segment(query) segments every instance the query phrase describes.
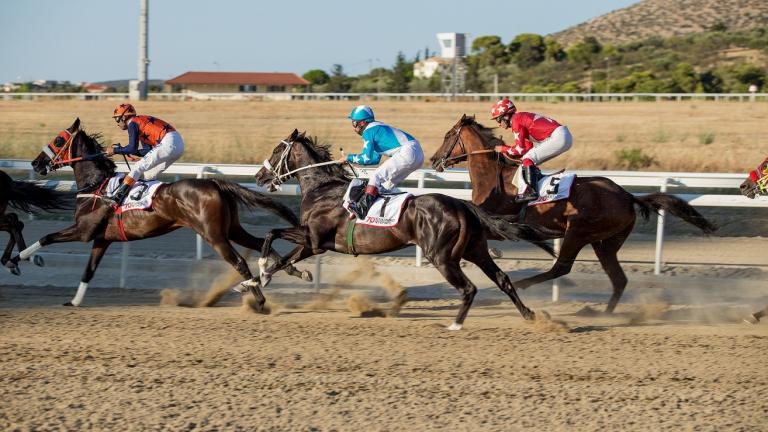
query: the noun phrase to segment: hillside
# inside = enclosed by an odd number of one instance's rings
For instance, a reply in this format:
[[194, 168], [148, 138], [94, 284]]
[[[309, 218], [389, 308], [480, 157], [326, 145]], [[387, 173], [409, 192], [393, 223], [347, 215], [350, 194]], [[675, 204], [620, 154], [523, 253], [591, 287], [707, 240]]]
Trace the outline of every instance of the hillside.
[[618, 44], [632, 42], [655, 36], [667, 37], [691, 33], [696, 33], [723, 26], [730, 30], [743, 30], [768, 26], [768, 0], [644, 0], [629, 7], [611, 12], [552, 35], [562, 44], [567, 46], [579, 41], [588, 36], [593, 36], [602, 43]]

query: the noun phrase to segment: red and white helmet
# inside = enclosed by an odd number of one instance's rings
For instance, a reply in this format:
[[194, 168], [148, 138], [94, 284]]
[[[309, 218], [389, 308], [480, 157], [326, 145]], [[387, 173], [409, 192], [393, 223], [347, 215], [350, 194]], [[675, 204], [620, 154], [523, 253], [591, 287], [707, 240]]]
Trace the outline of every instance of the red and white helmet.
[[496, 119], [501, 116], [508, 114], [513, 114], [518, 110], [514, 104], [511, 100], [507, 98], [503, 98], [495, 103], [491, 111], [491, 119]]

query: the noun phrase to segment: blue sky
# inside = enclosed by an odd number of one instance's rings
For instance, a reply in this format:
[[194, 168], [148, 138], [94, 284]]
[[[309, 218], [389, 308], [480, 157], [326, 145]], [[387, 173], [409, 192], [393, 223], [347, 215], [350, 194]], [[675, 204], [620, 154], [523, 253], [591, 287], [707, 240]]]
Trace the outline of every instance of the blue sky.
[[[637, 2], [633, 0], [555, 0], [484, 2], [480, 8], [465, 0], [390, 0], [378, 2], [289, 0], [279, 1], [218, 0], [214, 1], [150, 0], [149, 37], [150, 79], [168, 79], [190, 70], [217, 71], [283, 71], [301, 74], [315, 68], [329, 70], [334, 63], [342, 64], [349, 75], [366, 73], [370, 66], [391, 66], [399, 50], [410, 59], [426, 47], [437, 51], [436, 32], [465, 32], [471, 38], [486, 35], [499, 35], [505, 43], [520, 33], [548, 34]], [[0, 82], [48, 79], [91, 82], [137, 77], [139, 0], [4, 0], [0, 8], [4, 19], [0, 29]]]

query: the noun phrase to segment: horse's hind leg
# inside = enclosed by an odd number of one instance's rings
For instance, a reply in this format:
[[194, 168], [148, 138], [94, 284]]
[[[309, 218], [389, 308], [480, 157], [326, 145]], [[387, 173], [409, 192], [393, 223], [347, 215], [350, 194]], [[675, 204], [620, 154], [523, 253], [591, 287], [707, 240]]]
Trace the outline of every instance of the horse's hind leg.
[[436, 269], [443, 275], [445, 279], [461, 293], [462, 299], [462, 303], [454, 323], [447, 327], [448, 330], [460, 330], [462, 327], [477, 291], [476, 287], [467, 277], [461, 269], [458, 260], [453, 260], [437, 263], [436, 260], [431, 260], [435, 265]]
[[628, 280], [617, 258], [617, 253], [633, 228], [631, 224], [627, 229], [607, 239], [592, 243], [594, 251], [612, 284], [613, 292], [606, 308], [606, 313], [612, 313], [617, 305], [625, 289]]
[[[254, 236], [249, 233], [240, 225], [238, 221], [233, 221], [229, 233], [229, 238], [237, 244], [252, 250], [261, 251], [264, 243], [264, 240]], [[297, 269], [289, 263], [284, 270], [289, 274], [293, 276], [298, 277], [306, 281], [311, 282], [313, 278], [311, 272], [307, 271], [301, 271]], [[279, 254], [272, 249], [270, 249], [269, 258], [271, 258], [275, 261], [277, 261], [281, 258]]]
[[496, 264], [491, 257], [486, 245], [482, 245], [474, 248], [475, 249], [464, 254], [464, 259], [477, 265], [484, 273], [488, 277], [495, 282], [500, 289], [509, 296], [511, 300], [524, 319], [531, 320], [535, 318], [534, 312], [524, 305], [510, 279]]
[[514, 285], [520, 289], [525, 289], [530, 286], [560, 277], [569, 273], [578, 254], [587, 243], [579, 237], [582, 237], [569, 228], [565, 234], [560, 251], [556, 260], [552, 267], [546, 272], [514, 282]]

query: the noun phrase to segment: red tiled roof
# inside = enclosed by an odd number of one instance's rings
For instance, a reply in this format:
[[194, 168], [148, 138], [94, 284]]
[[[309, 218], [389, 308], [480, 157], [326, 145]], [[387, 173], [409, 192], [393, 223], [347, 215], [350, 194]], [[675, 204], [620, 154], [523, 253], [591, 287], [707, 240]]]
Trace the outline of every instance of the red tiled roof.
[[263, 73], [257, 72], [253, 73], [245, 72], [187, 72], [164, 82], [167, 84], [225, 84], [248, 85], [309, 85], [309, 82], [293, 73]]

